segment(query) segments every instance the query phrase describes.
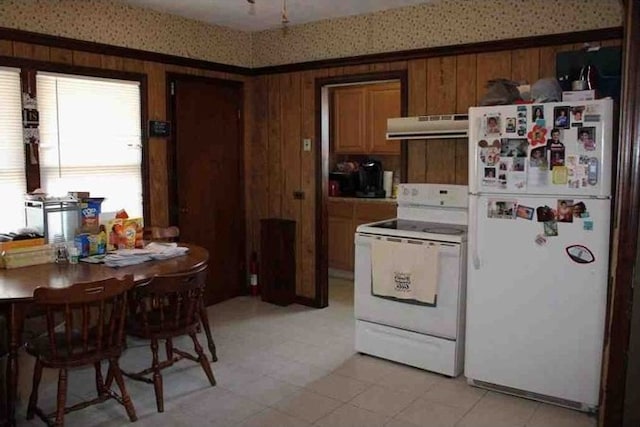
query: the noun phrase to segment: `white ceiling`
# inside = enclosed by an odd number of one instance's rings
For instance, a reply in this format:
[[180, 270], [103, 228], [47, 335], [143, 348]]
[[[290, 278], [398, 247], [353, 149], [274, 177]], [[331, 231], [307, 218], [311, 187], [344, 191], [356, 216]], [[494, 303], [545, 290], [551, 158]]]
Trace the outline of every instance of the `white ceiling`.
[[[255, 14], [250, 14], [250, 4], [245, 0], [123, 0], [127, 3], [193, 19], [244, 31], [257, 31], [281, 27], [282, 0], [255, 0]], [[289, 21], [289, 25], [296, 25], [316, 21], [354, 15], [366, 14], [378, 11], [431, 2], [435, 0], [286, 0]]]

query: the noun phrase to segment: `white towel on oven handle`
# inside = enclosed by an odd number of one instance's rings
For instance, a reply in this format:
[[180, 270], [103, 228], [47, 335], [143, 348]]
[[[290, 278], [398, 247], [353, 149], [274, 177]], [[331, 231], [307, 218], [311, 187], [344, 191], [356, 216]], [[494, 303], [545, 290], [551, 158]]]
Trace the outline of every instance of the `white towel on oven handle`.
[[372, 293], [377, 296], [394, 298], [428, 304], [435, 304], [438, 290], [439, 260], [439, 245], [424, 243], [415, 243], [391, 241], [384, 239], [377, 239], [372, 242]]

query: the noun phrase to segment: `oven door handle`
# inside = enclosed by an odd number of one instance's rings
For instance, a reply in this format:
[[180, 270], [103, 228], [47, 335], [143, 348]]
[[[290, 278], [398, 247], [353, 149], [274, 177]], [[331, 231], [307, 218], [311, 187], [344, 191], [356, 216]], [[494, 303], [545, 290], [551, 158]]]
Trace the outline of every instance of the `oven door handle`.
[[470, 194], [469, 197], [469, 245], [469, 250], [474, 268], [478, 271], [480, 268], [480, 260], [478, 250], [478, 200], [479, 196], [476, 194]]

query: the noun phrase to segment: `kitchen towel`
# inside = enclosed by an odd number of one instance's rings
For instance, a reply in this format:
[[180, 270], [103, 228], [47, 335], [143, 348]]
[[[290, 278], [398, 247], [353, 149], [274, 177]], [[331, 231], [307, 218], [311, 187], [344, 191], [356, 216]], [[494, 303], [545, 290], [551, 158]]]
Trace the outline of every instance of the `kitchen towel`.
[[427, 243], [419, 244], [390, 241], [381, 239], [372, 241], [372, 295], [377, 296], [430, 305], [436, 305], [438, 287], [439, 263], [439, 246]]

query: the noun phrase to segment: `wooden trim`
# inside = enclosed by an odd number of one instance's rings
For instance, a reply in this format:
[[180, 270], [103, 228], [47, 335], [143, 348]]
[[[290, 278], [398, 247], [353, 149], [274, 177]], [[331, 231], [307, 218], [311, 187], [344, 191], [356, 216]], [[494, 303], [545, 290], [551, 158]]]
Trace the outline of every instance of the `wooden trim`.
[[116, 56], [180, 66], [198, 68], [221, 72], [238, 74], [243, 75], [250, 75], [252, 72], [250, 68], [225, 64], [209, 61], [189, 58], [173, 55], [154, 52], [124, 47], [57, 36], [3, 27], [0, 27], [0, 39], [3, 39], [80, 51], [91, 52], [106, 55]]
[[[603, 386], [603, 400], [601, 404], [601, 425], [605, 427], [623, 426], [623, 420], [631, 312], [632, 308], [638, 311], [639, 307], [632, 307], [633, 299], [633, 285], [635, 277], [636, 261], [639, 254], [637, 241], [639, 229], [640, 213], [640, 125], [640, 46], [640, 5], [637, 1], [626, 2], [625, 13], [625, 30], [620, 132], [615, 217], [617, 224], [615, 246], [613, 252], [612, 286], [609, 292], [610, 299], [607, 311], [610, 315], [607, 326], [608, 338], [608, 347], [605, 353], [605, 380]], [[630, 359], [628, 363], [637, 363]]]
[[602, 29], [519, 38], [455, 45], [433, 47], [409, 50], [371, 54], [290, 64], [253, 68], [251, 73], [258, 75], [294, 72], [314, 69], [340, 67], [387, 62], [403, 61], [434, 57], [458, 55], [529, 48], [543, 46], [552, 46], [615, 39], [620, 39], [624, 36], [621, 26]]
[[[315, 307], [322, 308], [328, 306], [328, 180], [329, 146], [323, 139], [322, 118], [323, 107], [322, 102], [322, 90], [324, 86], [330, 85], [369, 82], [387, 80], [399, 80], [401, 85], [401, 114], [406, 116], [408, 109], [408, 70], [367, 73], [321, 78], [315, 78], [315, 96], [316, 162], [316, 281]], [[406, 180], [407, 170], [407, 143], [403, 140], [401, 151], [401, 171], [402, 179]]]
[[[85, 67], [12, 57], [0, 56], [0, 65], [19, 68], [33, 75], [27, 78], [33, 80], [31, 84], [35, 84], [35, 75], [37, 71], [42, 71], [66, 74], [134, 81], [140, 82], [141, 120], [141, 139], [142, 149], [141, 172], [143, 183], [142, 191], [143, 205], [143, 219], [146, 224], [150, 222], [149, 200], [150, 192], [148, 154], [148, 137], [146, 128], [148, 115], [148, 95], [147, 74], [136, 73], [90, 67]], [[28, 191], [34, 190], [33, 185], [40, 186], [40, 178], [39, 163], [37, 173], [27, 166]], [[26, 78], [23, 77], [23, 86]]]
[[272, 66], [253, 68], [229, 65], [208, 61], [99, 43], [20, 30], [0, 27], [0, 39], [10, 40], [35, 44], [123, 57], [168, 64], [243, 75], [264, 75], [316, 69], [408, 60], [412, 59], [518, 49], [543, 46], [549, 46], [615, 39], [621, 39], [623, 35], [622, 27], [613, 27], [601, 29], [500, 40], [416, 49], [372, 54]]

